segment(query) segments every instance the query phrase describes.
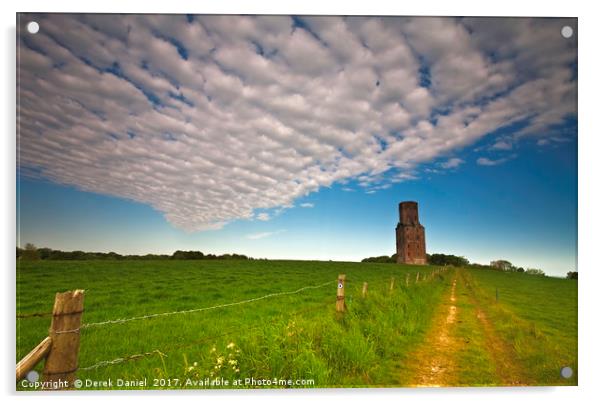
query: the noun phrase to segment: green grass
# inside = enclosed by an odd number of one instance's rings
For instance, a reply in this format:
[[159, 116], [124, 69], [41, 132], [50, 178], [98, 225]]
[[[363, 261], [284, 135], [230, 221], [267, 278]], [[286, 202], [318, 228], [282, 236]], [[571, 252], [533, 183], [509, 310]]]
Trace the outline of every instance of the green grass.
[[[17, 313], [50, 312], [56, 292], [77, 289], [86, 289], [83, 324], [152, 314], [193, 309], [235, 302], [331, 281], [332, 285], [229, 307], [82, 329], [79, 361], [81, 369], [103, 361], [147, 353], [143, 358], [77, 372], [79, 378], [98, 380], [147, 378], [150, 384], [145, 388], [200, 388], [196, 386], [152, 386], [154, 377], [199, 380], [209, 377], [271, 379], [314, 379], [313, 387], [393, 386], [408, 385], [415, 375], [418, 356], [428, 365], [430, 351], [423, 341], [440, 326], [434, 320], [436, 311], [449, 295], [452, 277], [458, 278], [457, 292], [458, 321], [449, 331], [457, 343], [449, 354], [454, 360], [455, 374], [448, 380], [451, 385], [505, 385], [509, 370], [520, 370], [522, 383], [537, 385], [577, 385], [577, 281], [484, 270], [449, 271], [431, 281], [414, 284], [416, 272], [430, 273], [431, 267], [357, 263], [293, 261], [230, 261], [19, 261], [17, 271]], [[50, 317], [17, 318], [17, 359], [22, 358], [47, 335]], [[342, 273], [347, 274], [346, 296], [347, 312], [343, 315], [335, 312], [336, 277]], [[576, 374], [566, 381], [558, 373], [563, 366], [571, 366]], [[493, 340], [507, 353], [503, 363], [490, 346]], [[488, 329], [476, 316], [478, 309], [486, 314]], [[362, 282], [368, 282], [368, 298], [361, 299]], [[388, 291], [391, 276], [397, 278], [393, 292]], [[410, 273], [410, 287], [405, 287], [405, 277]], [[500, 301], [494, 301], [497, 287]]]
[[[513, 348], [520, 363], [531, 383], [539, 385], [577, 385], [577, 281], [546, 277], [486, 270], [468, 270], [465, 276], [482, 308], [487, 314], [492, 324], [502, 339]], [[570, 366], [574, 372], [573, 377], [569, 379], [560, 378], [560, 369], [565, 366]], [[499, 300], [495, 300], [497, 287]]]
[[[416, 271], [430, 272], [432, 268], [400, 265], [329, 262], [276, 261], [19, 261], [17, 271], [17, 313], [50, 312], [56, 291], [86, 289], [83, 324], [157, 313], [185, 310], [229, 303], [331, 281], [333, 285], [292, 295], [278, 296], [241, 305], [194, 313], [182, 314], [82, 329], [79, 361], [81, 369], [102, 361], [155, 351], [160, 351], [145, 357], [78, 373], [78, 377], [97, 380], [147, 378], [152, 385], [152, 378], [199, 379], [209, 377], [271, 379], [314, 379], [314, 387], [343, 386], [395, 386], [400, 384], [400, 374], [409, 354], [420, 343], [445, 286], [442, 280], [413, 284]], [[17, 357], [21, 358], [47, 335], [50, 319], [32, 317], [17, 320]], [[336, 277], [345, 272], [349, 281], [346, 287], [348, 313], [339, 316], [335, 311]], [[364, 301], [360, 293], [363, 282], [368, 282], [368, 296]], [[396, 277], [396, 287], [392, 293], [388, 290], [391, 275]], [[405, 274], [410, 273], [411, 287], [405, 288]]]

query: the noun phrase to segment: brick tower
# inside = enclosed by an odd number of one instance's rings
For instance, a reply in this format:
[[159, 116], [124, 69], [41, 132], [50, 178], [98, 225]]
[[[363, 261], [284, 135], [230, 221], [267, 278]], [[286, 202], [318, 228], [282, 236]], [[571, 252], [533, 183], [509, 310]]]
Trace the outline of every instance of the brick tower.
[[417, 202], [409, 201], [399, 203], [399, 214], [400, 220], [396, 228], [397, 263], [414, 264], [426, 265], [426, 260], [425, 233], [424, 227], [420, 224], [418, 217], [418, 206]]

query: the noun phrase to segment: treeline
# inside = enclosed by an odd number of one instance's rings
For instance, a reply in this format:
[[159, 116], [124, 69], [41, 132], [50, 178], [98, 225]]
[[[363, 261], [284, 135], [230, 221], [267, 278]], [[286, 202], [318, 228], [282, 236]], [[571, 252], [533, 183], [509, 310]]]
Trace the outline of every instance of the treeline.
[[[427, 263], [430, 265], [445, 266], [464, 267], [478, 269], [487, 269], [508, 272], [515, 272], [524, 273], [529, 275], [542, 276], [547, 276], [542, 269], [517, 267], [507, 260], [500, 260], [492, 261], [487, 265], [476, 263], [471, 263], [466, 257], [449, 254], [434, 253], [436, 254], [427, 254]], [[397, 263], [397, 253], [390, 256], [385, 255], [365, 258], [360, 262], [373, 263]], [[575, 271], [568, 271], [566, 277], [568, 279], [578, 279], [578, 273]]]
[[506, 260], [497, 260], [495, 261], [491, 261], [490, 266], [491, 269], [503, 271], [508, 272], [514, 272], [525, 273], [531, 275], [545, 276], [545, 272], [543, 270], [535, 268], [528, 268], [518, 267], [514, 265], [510, 262]]
[[[445, 265], [462, 267], [463, 266], [469, 266], [470, 262], [464, 257], [452, 255], [442, 254], [427, 254], [427, 264], [434, 265], [445, 266]], [[384, 255], [385, 256], [369, 257], [364, 259], [360, 262], [375, 263], [397, 263], [397, 254], [394, 254], [390, 256]]]
[[64, 251], [47, 248], [38, 248], [34, 245], [29, 243], [23, 248], [16, 247], [16, 259], [33, 260], [170, 260], [213, 260], [218, 259], [223, 260], [227, 259], [238, 260], [253, 260], [253, 258], [240, 254], [224, 254], [220, 255], [210, 254], [205, 254], [199, 251], [188, 251], [176, 250], [172, 255], [162, 254], [128, 255], [124, 255], [113, 252], [104, 253], [100, 252], [68, 251]]
[[397, 261], [397, 254], [392, 254], [394, 255], [388, 256], [386, 255], [374, 257], [370, 257], [362, 259], [361, 262], [370, 263], [396, 263]]
[[427, 262], [432, 265], [446, 266], [446, 265], [450, 266], [461, 267], [471, 266], [469, 260], [462, 256], [458, 256], [449, 254], [434, 253], [436, 254], [427, 254]]

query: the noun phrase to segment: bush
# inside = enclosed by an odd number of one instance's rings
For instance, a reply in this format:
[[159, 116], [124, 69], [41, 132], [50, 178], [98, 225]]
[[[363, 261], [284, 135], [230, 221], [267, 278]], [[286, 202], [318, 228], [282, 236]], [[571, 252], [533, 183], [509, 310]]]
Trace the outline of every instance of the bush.
[[[396, 259], [393, 259], [393, 256], [389, 257], [390, 256], [382, 255], [384, 256], [371, 257], [363, 259], [361, 262], [370, 263], [396, 263]], [[398, 255], [394, 254], [395, 258]]]

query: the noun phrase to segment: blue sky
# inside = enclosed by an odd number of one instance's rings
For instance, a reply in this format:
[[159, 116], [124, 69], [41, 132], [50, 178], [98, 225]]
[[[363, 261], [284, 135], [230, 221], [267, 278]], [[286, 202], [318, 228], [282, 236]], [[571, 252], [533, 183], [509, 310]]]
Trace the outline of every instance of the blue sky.
[[[122, 253], [170, 253], [177, 249], [192, 249], [210, 253], [243, 253], [254, 257], [359, 261], [363, 257], [394, 254], [397, 203], [403, 200], [418, 200], [429, 251], [458, 254], [480, 263], [503, 258], [521, 266], [542, 268], [549, 274], [562, 275], [576, 267], [576, 217], [577, 213], [576, 42], [558, 35], [562, 26], [576, 22], [569, 19], [338, 18], [280, 17], [35, 15], [42, 29], [34, 36], [20, 31], [18, 181], [19, 242], [66, 250], [111, 251]], [[82, 35], [68, 36], [65, 27], [77, 28]]]

